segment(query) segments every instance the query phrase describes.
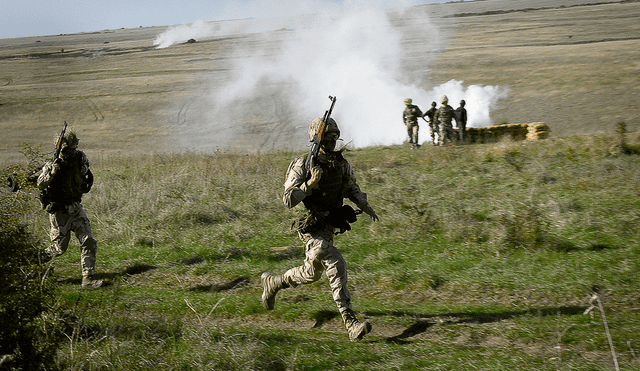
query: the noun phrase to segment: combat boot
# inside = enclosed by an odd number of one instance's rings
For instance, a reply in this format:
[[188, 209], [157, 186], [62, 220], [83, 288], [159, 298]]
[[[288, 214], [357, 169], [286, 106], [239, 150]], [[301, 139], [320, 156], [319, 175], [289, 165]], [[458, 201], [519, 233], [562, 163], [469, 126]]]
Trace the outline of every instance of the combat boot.
[[280, 289], [288, 288], [290, 286], [283, 282], [283, 275], [274, 275], [270, 272], [266, 271], [261, 276], [261, 282], [263, 287], [262, 302], [263, 306], [268, 310], [274, 309], [275, 302], [275, 298], [277, 293]]
[[93, 275], [83, 275], [82, 280], [82, 287], [100, 287], [105, 283], [101, 280], [97, 280], [93, 278]]
[[353, 310], [351, 309], [346, 309], [342, 314], [343, 319], [351, 341], [361, 340], [363, 337], [371, 331], [372, 325], [367, 321], [361, 322], [357, 319]]

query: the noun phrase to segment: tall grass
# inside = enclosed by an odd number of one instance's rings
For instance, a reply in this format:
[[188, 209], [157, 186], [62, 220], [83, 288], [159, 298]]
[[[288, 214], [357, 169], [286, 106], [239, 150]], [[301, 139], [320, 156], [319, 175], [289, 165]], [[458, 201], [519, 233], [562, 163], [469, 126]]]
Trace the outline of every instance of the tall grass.
[[[612, 361], [599, 318], [583, 315], [591, 291], [598, 290], [604, 301], [621, 367], [630, 371], [639, 365], [627, 343], [639, 344], [640, 318], [638, 312], [640, 233], [640, 156], [610, 152], [616, 136], [596, 135], [558, 138], [534, 142], [517, 142], [412, 150], [402, 146], [355, 149], [346, 154], [381, 221], [374, 223], [362, 217], [350, 232], [335, 239], [347, 262], [355, 310], [374, 324], [374, 332], [361, 343], [349, 343], [326, 282], [280, 292], [274, 312], [261, 309], [259, 274], [268, 269], [279, 273], [303, 261], [302, 246], [288, 227], [296, 211], [286, 209], [281, 201], [285, 168], [296, 154], [243, 155], [182, 153], [91, 159], [96, 181], [84, 204], [99, 243], [98, 271], [111, 285], [99, 290], [79, 289], [79, 255], [72, 250], [56, 261], [60, 311], [69, 345], [58, 353], [58, 365], [64, 369], [290, 369], [555, 369], [587, 370], [608, 368]], [[46, 220], [34, 203], [31, 228], [38, 234], [47, 229]]]

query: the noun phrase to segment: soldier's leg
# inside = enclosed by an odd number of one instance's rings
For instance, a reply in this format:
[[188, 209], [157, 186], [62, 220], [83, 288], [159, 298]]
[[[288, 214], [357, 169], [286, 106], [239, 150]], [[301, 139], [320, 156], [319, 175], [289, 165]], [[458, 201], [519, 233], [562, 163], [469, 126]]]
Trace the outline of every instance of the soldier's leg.
[[368, 321], [360, 322], [356, 317], [351, 304], [351, 295], [347, 286], [348, 277], [347, 276], [346, 263], [340, 252], [332, 245], [331, 245], [322, 261], [332, 290], [332, 294], [343, 320], [351, 341], [359, 340], [365, 335], [370, 332], [372, 327]]
[[312, 283], [318, 281], [321, 277], [324, 270], [322, 259], [326, 253], [327, 249], [332, 245], [332, 236], [324, 236], [318, 233], [311, 234], [307, 233], [300, 236], [305, 242], [305, 258], [304, 263], [300, 266], [289, 269], [283, 275], [283, 282], [288, 285], [295, 287], [299, 285]]
[[416, 147], [419, 146], [418, 131], [419, 133], [419, 125], [414, 125], [413, 130], [414, 142], [413, 142]]
[[72, 227], [80, 244], [81, 251], [82, 285], [85, 286], [93, 286], [97, 287], [101, 286], [103, 282], [93, 278], [95, 271], [97, 248], [97, 241], [93, 238], [89, 219], [80, 204], [78, 203], [72, 205], [73, 217]]
[[445, 142], [446, 131], [444, 126], [441, 125], [439, 128], [438, 133], [438, 145], [442, 146]]
[[71, 217], [66, 211], [59, 211], [49, 215], [50, 223], [50, 239], [53, 244], [45, 249], [45, 253], [50, 259], [61, 255], [65, 253], [68, 247], [70, 240], [70, 234], [71, 230], [70, 226], [71, 222]]
[[413, 137], [412, 132], [413, 134], [412, 127], [413, 126], [406, 124], [407, 132], [409, 139], [409, 144], [412, 144], [413, 142]]
[[306, 233], [307, 234], [300, 234], [300, 238], [305, 242], [305, 259], [302, 265], [288, 270], [283, 275], [275, 275], [270, 272], [264, 272], [261, 277], [261, 283], [263, 287], [262, 302], [264, 307], [268, 310], [274, 309], [276, 295], [279, 290], [297, 286], [303, 284], [307, 284], [315, 282], [320, 279], [324, 270], [321, 259], [330, 243], [333, 237], [332, 233], [324, 238], [322, 235]]

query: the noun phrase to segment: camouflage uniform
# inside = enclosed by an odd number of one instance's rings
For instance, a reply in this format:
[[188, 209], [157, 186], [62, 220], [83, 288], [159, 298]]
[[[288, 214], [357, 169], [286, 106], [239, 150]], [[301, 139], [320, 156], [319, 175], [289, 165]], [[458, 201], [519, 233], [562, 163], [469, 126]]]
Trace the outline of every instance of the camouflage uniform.
[[406, 126], [409, 138], [409, 142], [414, 148], [419, 146], [418, 137], [419, 126], [418, 123], [418, 118], [422, 117], [423, 115], [422, 111], [420, 110], [418, 106], [411, 104], [412, 100], [408, 98], [405, 102], [406, 107], [403, 112], [403, 121]]
[[[276, 292], [281, 289], [317, 282], [325, 271], [329, 282], [333, 298], [343, 318], [351, 340], [359, 339], [371, 330], [371, 326], [368, 322], [360, 323], [355, 317], [351, 304], [351, 295], [347, 287], [347, 275], [345, 259], [334, 244], [335, 227], [329, 222], [331, 213], [335, 212], [343, 206], [344, 198], [348, 198], [359, 208], [371, 216], [373, 220], [378, 220], [377, 216], [368, 202], [366, 194], [359, 189], [352, 167], [343, 156], [341, 151], [330, 151], [326, 153], [321, 151], [314, 167], [321, 167], [322, 173], [317, 187], [309, 188], [305, 165], [306, 155], [292, 161], [287, 172], [284, 188], [283, 202], [290, 209], [302, 202], [308, 211], [294, 224], [305, 247], [305, 259], [302, 265], [288, 270], [282, 275], [272, 275], [268, 272], [264, 273], [262, 279], [265, 290], [263, 294], [263, 303], [267, 309], [273, 309]], [[327, 131], [332, 130], [332, 125], [328, 125]]]
[[428, 117], [431, 134], [432, 141], [433, 145], [437, 145], [435, 136], [438, 131], [438, 124], [434, 119], [435, 112], [437, 111], [436, 106], [436, 102], [432, 102], [432, 106], [429, 110], [424, 113], [423, 117]]
[[453, 108], [447, 104], [446, 96], [442, 98], [442, 105], [439, 107], [434, 116], [434, 120], [436, 121], [439, 126], [439, 135], [438, 142], [440, 146], [444, 145], [453, 141], [454, 133], [452, 122], [455, 116], [455, 112]]
[[458, 129], [459, 139], [459, 144], [464, 144], [467, 119], [467, 112], [465, 108], [465, 101], [461, 99], [460, 105], [455, 111], [456, 125]]
[[87, 178], [90, 173], [88, 160], [85, 154], [76, 148], [77, 144], [77, 138], [74, 143], [75, 134], [71, 133], [71, 140], [68, 133], [65, 137], [60, 157], [54, 162], [48, 162], [44, 165], [36, 185], [42, 190], [47, 190], [50, 202], [47, 208], [50, 221], [50, 238], [53, 244], [44, 250], [48, 258], [54, 258], [65, 253], [68, 247], [73, 231], [81, 244], [81, 262], [83, 281], [83, 287], [88, 285], [95, 286], [103, 283], [92, 279], [94, 275], [97, 249], [97, 241], [93, 238], [89, 220], [81, 204], [82, 194], [88, 192], [91, 185], [87, 185]]

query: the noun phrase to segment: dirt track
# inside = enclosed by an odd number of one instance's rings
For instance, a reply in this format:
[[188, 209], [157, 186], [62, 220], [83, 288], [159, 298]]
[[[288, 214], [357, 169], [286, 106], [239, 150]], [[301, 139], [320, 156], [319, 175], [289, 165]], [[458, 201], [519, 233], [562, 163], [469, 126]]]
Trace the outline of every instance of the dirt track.
[[[253, 45], [271, 45], [275, 51], [287, 34], [286, 29], [263, 35], [253, 34], [218, 37], [161, 49], [154, 48], [153, 41], [166, 27], [110, 30], [78, 34], [6, 39], [0, 40], [0, 129], [6, 135], [0, 150], [0, 167], [23, 159], [20, 150], [25, 142], [46, 147], [52, 144], [51, 138], [66, 120], [79, 131], [83, 146], [92, 158], [99, 156], [173, 150], [233, 150], [247, 152], [263, 152], [304, 148], [306, 134], [305, 119], [281, 93], [288, 86], [263, 84], [263, 94], [223, 112], [237, 120], [211, 123], [212, 111], [208, 98], [231, 80], [237, 60], [250, 56]], [[640, 119], [638, 92], [640, 72], [640, 2], [565, 0], [562, 7], [552, 0], [535, 1], [535, 9], [529, 1], [484, 0], [418, 6], [410, 12], [391, 12], [391, 22], [404, 33], [402, 43], [406, 50], [402, 62], [406, 78], [425, 86], [435, 86], [453, 79], [464, 81], [465, 85], [497, 85], [510, 88], [509, 99], [500, 101], [490, 114], [494, 122], [547, 122], [555, 136], [614, 130], [617, 122], [626, 121], [630, 130], [637, 130]], [[424, 53], [424, 46], [431, 35], [411, 32], [429, 18], [443, 37], [434, 53]]]

